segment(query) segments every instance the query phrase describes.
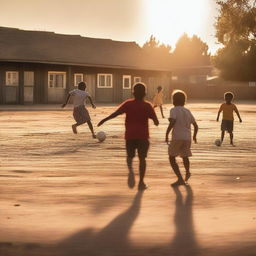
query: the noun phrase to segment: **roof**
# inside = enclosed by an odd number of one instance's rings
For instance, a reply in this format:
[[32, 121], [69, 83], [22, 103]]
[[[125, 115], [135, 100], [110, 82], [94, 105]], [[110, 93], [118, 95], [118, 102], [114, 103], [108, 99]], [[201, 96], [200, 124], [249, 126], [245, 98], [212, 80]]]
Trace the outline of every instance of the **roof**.
[[13, 28], [0, 27], [0, 61], [28, 62], [41, 63], [48, 63], [69, 65], [92, 66], [119, 68], [140, 69], [145, 70], [170, 71], [170, 65], [165, 61], [157, 60], [149, 56], [139, 45], [134, 42], [124, 42], [107, 39], [100, 39], [84, 37], [77, 35], [71, 35], [57, 34], [53, 32], [35, 31], [22, 30]]

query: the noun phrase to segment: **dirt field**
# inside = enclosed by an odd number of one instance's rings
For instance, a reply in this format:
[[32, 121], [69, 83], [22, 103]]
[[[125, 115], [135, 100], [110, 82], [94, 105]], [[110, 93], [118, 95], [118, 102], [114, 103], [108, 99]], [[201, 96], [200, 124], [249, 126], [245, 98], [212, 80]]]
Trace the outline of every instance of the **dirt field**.
[[[168, 123], [168, 119], [160, 119], [160, 126], [155, 128], [151, 122], [151, 146], [148, 158], [146, 179], [149, 189], [142, 193], [138, 193], [136, 188], [132, 190], [127, 187], [127, 170], [125, 161], [123, 117], [119, 117], [105, 124], [95, 131], [104, 130], [107, 134], [107, 140], [102, 143], [93, 140], [86, 125], [79, 127], [77, 136], [71, 132], [71, 126], [73, 122], [71, 108], [59, 111], [44, 111], [8, 111], [4, 107], [0, 113], [0, 227], [0, 256], [56, 255], [73, 256], [81, 255], [92, 256], [158, 256], [162, 255], [189, 256], [256, 256], [256, 161], [256, 104], [237, 103], [243, 121], [240, 125], [236, 118], [234, 134], [235, 147], [230, 146], [227, 136], [222, 147], [215, 147], [214, 142], [220, 135], [220, 124], [215, 121], [219, 103], [192, 103], [187, 105], [192, 111], [199, 124], [198, 144], [193, 144], [192, 149], [191, 167], [192, 175], [189, 186], [173, 190], [169, 185], [176, 180], [168, 161], [167, 146], [164, 142], [165, 133]], [[100, 106], [95, 110], [89, 108], [94, 125], [116, 108], [112, 106]], [[165, 105], [164, 111], [167, 117], [170, 106]], [[137, 172], [138, 160], [133, 164]]]

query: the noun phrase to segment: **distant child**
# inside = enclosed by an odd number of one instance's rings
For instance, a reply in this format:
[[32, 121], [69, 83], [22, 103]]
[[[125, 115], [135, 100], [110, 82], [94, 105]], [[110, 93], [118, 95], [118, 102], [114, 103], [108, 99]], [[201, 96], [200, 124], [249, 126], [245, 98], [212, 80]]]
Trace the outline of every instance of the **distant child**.
[[128, 186], [132, 189], [135, 185], [135, 180], [132, 165], [133, 158], [135, 157], [136, 148], [138, 152], [139, 162], [140, 181], [139, 179], [138, 189], [143, 190], [147, 188], [146, 184], [144, 182], [144, 178], [146, 170], [146, 159], [149, 147], [149, 136], [148, 119], [152, 119], [155, 125], [158, 126], [159, 122], [152, 106], [149, 102], [143, 101], [146, 94], [146, 86], [142, 83], [136, 83], [133, 88], [134, 99], [129, 99], [122, 103], [120, 107], [113, 113], [104, 119], [99, 122], [98, 126], [100, 126], [105, 122], [118, 116], [124, 113], [126, 114], [125, 125], [125, 137], [126, 143], [127, 161], [127, 165], [129, 170], [128, 177]]
[[158, 86], [157, 88], [157, 92], [154, 97], [153, 100], [153, 105], [155, 109], [158, 105], [159, 107], [161, 112], [162, 118], [164, 118], [163, 109], [162, 104], [163, 106], [163, 99], [164, 95], [163, 94], [163, 90], [161, 86]]
[[224, 103], [220, 106], [217, 117], [217, 121], [219, 121], [219, 117], [221, 112], [223, 111], [223, 117], [221, 125], [221, 143], [222, 143], [224, 139], [225, 131], [227, 131], [230, 135], [230, 144], [233, 145], [233, 126], [234, 120], [233, 111], [235, 111], [238, 117], [240, 122], [242, 122], [239, 112], [235, 104], [232, 103], [233, 97], [234, 99], [234, 94], [231, 92], [227, 92], [224, 94], [224, 98], [226, 102], [227, 103]]
[[[169, 125], [166, 132], [166, 143], [170, 145], [168, 150], [169, 156], [169, 160], [172, 168], [178, 179], [175, 183], [171, 184], [171, 186], [187, 185], [186, 184], [191, 175], [190, 170], [190, 164], [189, 157], [192, 156], [191, 149], [190, 150], [191, 144], [191, 123], [194, 127], [193, 139], [196, 144], [197, 140], [196, 138], [198, 130], [198, 126], [193, 116], [189, 110], [184, 107], [187, 97], [184, 91], [178, 90], [173, 92], [172, 99], [174, 107], [170, 111]], [[182, 176], [178, 165], [176, 162], [176, 157], [179, 156], [183, 158], [183, 162], [186, 172], [185, 181]], [[172, 129], [172, 139], [169, 143], [169, 134]]]
[[76, 123], [72, 125], [72, 127], [73, 133], [77, 134], [77, 126], [87, 123], [92, 134], [92, 138], [96, 138], [91, 121], [89, 113], [85, 106], [85, 100], [88, 98], [93, 108], [95, 109], [96, 107], [93, 102], [91, 96], [85, 91], [86, 87], [86, 83], [81, 81], [78, 85], [78, 89], [75, 89], [69, 92], [68, 96], [65, 103], [62, 106], [63, 109], [67, 104], [71, 96], [73, 97], [73, 103], [74, 107], [73, 112], [73, 116], [76, 122]]

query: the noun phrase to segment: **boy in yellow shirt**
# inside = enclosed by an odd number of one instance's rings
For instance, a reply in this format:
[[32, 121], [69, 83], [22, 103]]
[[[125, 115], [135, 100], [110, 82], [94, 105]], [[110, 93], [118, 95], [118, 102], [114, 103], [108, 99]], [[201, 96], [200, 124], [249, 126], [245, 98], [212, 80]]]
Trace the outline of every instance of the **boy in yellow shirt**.
[[234, 99], [234, 94], [231, 92], [227, 92], [224, 94], [224, 98], [226, 102], [221, 105], [217, 116], [217, 121], [219, 121], [219, 117], [221, 112], [223, 112], [223, 117], [221, 125], [221, 143], [222, 143], [224, 139], [225, 131], [227, 131], [230, 135], [230, 144], [233, 145], [233, 127], [234, 119], [233, 112], [235, 112], [236, 113], [238, 117], [240, 122], [242, 122], [239, 112], [235, 104], [232, 103], [233, 97]]

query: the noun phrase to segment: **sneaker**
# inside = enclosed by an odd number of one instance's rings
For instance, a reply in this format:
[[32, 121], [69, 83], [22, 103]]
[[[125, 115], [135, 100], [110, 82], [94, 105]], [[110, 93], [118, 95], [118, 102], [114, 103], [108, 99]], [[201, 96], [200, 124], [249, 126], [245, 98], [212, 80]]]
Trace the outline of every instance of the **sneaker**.
[[78, 134], [77, 133], [76, 125], [72, 125], [72, 129], [74, 134]]
[[133, 172], [129, 172], [128, 175], [128, 182], [127, 180], [128, 186], [129, 188], [133, 188], [135, 185], [135, 180], [134, 173]]

